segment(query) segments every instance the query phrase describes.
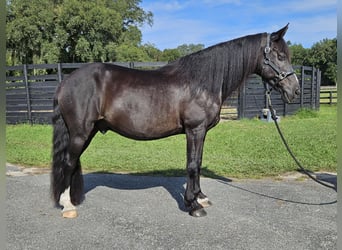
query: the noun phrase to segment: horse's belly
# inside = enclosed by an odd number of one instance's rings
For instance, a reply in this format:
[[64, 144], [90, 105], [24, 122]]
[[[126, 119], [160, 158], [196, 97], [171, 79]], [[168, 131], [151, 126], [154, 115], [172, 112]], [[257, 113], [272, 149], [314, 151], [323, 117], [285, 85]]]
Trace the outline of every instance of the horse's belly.
[[107, 121], [111, 124], [111, 129], [127, 137], [145, 140], [160, 138], [183, 132], [183, 129], [180, 121], [179, 100], [178, 92], [173, 91], [171, 88], [153, 88], [140, 89], [132, 88], [121, 92], [117, 91], [115, 97], [111, 101], [106, 103], [105, 115], [104, 116]]
[[180, 133], [184, 130], [183, 129], [179, 121], [175, 115], [170, 114], [166, 115], [142, 113], [135, 113], [125, 112], [115, 116], [115, 118], [110, 120], [110, 129], [120, 134], [129, 138], [140, 140], [149, 140], [161, 138]]

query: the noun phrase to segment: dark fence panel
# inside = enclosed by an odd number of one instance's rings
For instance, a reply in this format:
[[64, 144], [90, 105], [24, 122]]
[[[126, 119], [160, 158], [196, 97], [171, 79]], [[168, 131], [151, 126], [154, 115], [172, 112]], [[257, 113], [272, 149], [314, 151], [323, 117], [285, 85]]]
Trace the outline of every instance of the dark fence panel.
[[53, 65], [26, 65], [11, 67], [7, 67], [6, 90], [6, 117], [7, 123], [13, 124], [26, 122], [35, 123], [50, 123], [53, 106], [53, 96], [56, 88], [60, 80], [57, 73], [57, 64]]
[[[297, 98], [290, 104], [284, 103], [281, 98], [281, 94], [275, 91], [272, 91], [271, 98], [272, 105], [278, 115], [284, 116], [294, 114], [298, 109], [302, 108], [319, 109], [320, 101], [320, 86], [321, 72], [317, 69], [313, 67], [301, 66], [294, 66], [301, 88], [301, 96]], [[242, 88], [239, 95], [238, 114], [238, 118], [252, 118], [260, 116], [262, 108], [267, 108], [267, 100], [263, 83], [260, 77], [256, 75], [251, 75], [247, 82]]]
[[[60, 63], [58, 64], [26, 65], [6, 67], [6, 120], [8, 124], [25, 123], [51, 123], [53, 107], [53, 98], [55, 90], [59, 83], [73, 71], [86, 63]], [[226, 119], [251, 118], [260, 116], [261, 110], [267, 106], [264, 87], [261, 78], [256, 75], [251, 75], [244, 86], [243, 86], [224, 101], [223, 107], [221, 111], [221, 118]], [[319, 109], [320, 85], [320, 71], [312, 67], [300, 66], [295, 67], [299, 79], [302, 91], [302, 95], [291, 104], [284, 104], [279, 93], [274, 91], [271, 97], [272, 103], [278, 115], [288, 115], [292, 114], [300, 108], [308, 108]], [[152, 69], [166, 65], [166, 62], [125, 62], [123, 63], [117, 62], [112, 64], [133, 68]]]
[[[6, 67], [6, 121], [8, 124], [27, 123], [37, 123], [42, 124], [51, 122], [53, 107], [53, 98], [57, 85], [73, 71], [88, 63], [60, 63], [58, 64], [24, 65]], [[163, 66], [168, 63], [164, 62], [115, 62], [114, 64], [126, 67], [135, 68], [145, 68], [151, 69]]]

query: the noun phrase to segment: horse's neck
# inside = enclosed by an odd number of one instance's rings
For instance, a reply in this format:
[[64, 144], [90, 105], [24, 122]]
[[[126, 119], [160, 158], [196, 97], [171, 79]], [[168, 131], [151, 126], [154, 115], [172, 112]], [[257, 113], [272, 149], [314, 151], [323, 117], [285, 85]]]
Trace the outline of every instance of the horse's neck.
[[244, 83], [246, 79], [249, 75], [253, 73], [251, 70], [245, 70], [240, 66], [242, 65], [235, 64], [235, 68], [234, 66], [232, 70], [226, 72], [226, 76], [222, 82], [222, 97], [221, 95], [222, 102], [228, 97], [235, 91], [241, 87]]
[[228, 42], [216, 45], [206, 49], [198, 53], [195, 53], [180, 59], [181, 60], [175, 62], [170, 69], [176, 68], [177, 73], [182, 75], [188, 78], [190, 82], [194, 83], [193, 88], [197, 90], [200, 89], [208, 91], [215, 95], [218, 95], [222, 102], [234, 91], [242, 85], [245, 80], [250, 74], [254, 73], [257, 67], [257, 57], [260, 46], [260, 35], [255, 35], [238, 39]]
[[[224, 78], [222, 84], [222, 102], [228, 97], [236, 90], [242, 86], [247, 78], [251, 74], [256, 73], [257, 68], [258, 54], [260, 54], [256, 50], [255, 42], [246, 39], [243, 46], [240, 47], [240, 50], [233, 51], [232, 56], [228, 61], [227, 67], [224, 74]], [[236, 48], [227, 48], [233, 50]]]

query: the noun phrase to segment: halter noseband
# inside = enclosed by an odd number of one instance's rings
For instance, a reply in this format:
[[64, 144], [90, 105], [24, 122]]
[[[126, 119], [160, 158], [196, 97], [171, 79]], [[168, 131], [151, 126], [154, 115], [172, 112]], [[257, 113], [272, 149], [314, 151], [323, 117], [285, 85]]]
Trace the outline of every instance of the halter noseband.
[[295, 74], [295, 72], [294, 71], [286, 72], [280, 70], [277, 65], [274, 64], [269, 57], [269, 55], [271, 51], [271, 43], [270, 38], [271, 34], [268, 33], [267, 36], [267, 42], [266, 46], [264, 50], [264, 64], [270, 66], [276, 73], [277, 74], [276, 77], [278, 79], [278, 83], [279, 82], [291, 75]]

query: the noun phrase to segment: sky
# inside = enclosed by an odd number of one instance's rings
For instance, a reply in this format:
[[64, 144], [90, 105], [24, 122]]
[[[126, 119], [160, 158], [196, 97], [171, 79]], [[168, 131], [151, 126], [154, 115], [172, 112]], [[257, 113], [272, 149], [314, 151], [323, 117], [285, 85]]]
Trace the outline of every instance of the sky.
[[284, 1], [274, 0], [175, 0], [162, 0], [158, 1], [146, 0], [142, 0], [140, 6], [146, 11], [150, 11], [154, 14], [152, 27], [146, 24], [141, 27], [143, 44], [148, 43], [152, 44], [161, 50], [175, 48], [183, 44], [204, 44], [206, 47], [247, 35], [267, 32], [271, 33], [276, 31], [290, 23], [285, 39], [293, 44], [300, 44], [309, 49], [313, 44], [326, 38], [331, 39], [337, 37], [337, 0], [288, 0]]

